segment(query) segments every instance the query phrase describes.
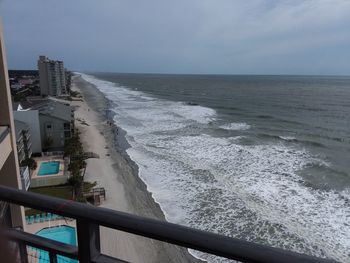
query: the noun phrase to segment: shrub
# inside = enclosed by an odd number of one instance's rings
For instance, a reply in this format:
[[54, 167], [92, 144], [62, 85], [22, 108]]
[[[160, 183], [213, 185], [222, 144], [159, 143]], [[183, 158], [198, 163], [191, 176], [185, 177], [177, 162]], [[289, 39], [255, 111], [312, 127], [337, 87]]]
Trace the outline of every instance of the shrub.
[[37, 164], [35, 160], [32, 158], [28, 158], [26, 159], [21, 162], [21, 166], [28, 166], [31, 170], [35, 170], [37, 168]]

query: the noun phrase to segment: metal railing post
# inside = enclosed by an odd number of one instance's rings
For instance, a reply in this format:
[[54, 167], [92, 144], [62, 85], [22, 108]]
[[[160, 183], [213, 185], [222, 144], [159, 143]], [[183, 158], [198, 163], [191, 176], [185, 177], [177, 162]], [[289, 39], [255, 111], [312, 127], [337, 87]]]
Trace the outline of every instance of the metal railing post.
[[28, 257], [27, 248], [26, 244], [22, 242], [18, 242], [19, 251], [20, 255], [20, 262], [23, 263], [28, 263]]
[[79, 262], [84, 263], [90, 263], [94, 261], [92, 260], [100, 255], [100, 239], [99, 226], [94, 224], [89, 223], [88, 221], [82, 220], [77, 220], [77, 228], [78, 248]]
[[54, 252], [49, 252], [49, 255], [50, 263], [57, 263], [58, 262], [57, 258], [57, 254], [53, 253]]

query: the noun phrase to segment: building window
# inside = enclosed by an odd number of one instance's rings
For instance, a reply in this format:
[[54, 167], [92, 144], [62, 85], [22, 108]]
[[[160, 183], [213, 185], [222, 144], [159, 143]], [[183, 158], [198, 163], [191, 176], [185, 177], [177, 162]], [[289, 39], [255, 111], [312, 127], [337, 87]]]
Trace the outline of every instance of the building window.
[[70, 124], [71, 123], [68, 122], [64, 123], [64, 128], [65, 130], [69, 130], [70, 128]]
[[47, 124], [46, 127], [47, 129], [51, 129], [52, 127], [52, 125], [51, 124]]
[[65, 131], [64, 134], [65, 139], [66, 138], [70, 138], [71, 136], [71, 132], [69, 131]]

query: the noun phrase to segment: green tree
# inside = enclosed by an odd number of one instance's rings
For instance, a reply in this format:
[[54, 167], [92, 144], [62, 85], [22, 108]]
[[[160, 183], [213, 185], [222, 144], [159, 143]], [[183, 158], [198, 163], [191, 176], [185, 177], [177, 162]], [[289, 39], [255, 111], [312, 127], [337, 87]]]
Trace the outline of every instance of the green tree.
[[21, 166], [28, 166], [31, 170], [35, 170], [37, 168], [37, 164], [35, 160], [32, 158], [27, 158], [21, 162]]
[[72, 188], [72, 195], [74, 200], [78, 198], [80, 198], [81, 195], [80, 190], [82, 182], [82, 177], [79, 175], [73, 175], [68, 179], [68, 183]]
[[64, 154], [66, 156], [74, 156], [81, 155], [83, 152], [83, 148], [82, 144], [80, 140], [80, 132], [77, 130], [76, 129], [73, 135], [73, 136], [65, 141]]
[[66, 140], [65, 144], [64, 153], [65, 156], [71, 156], [71, 161], [69, 165], [67, 170], [71, 172], [71, 176], [67, 182], [72, 186], [73, 192], [73, 198], [76, 200], [84, 200], [83, 193], [83, 178], [81, 175], [81, 170], [86, 166], [86, 162], [82, 159], [83, 151], [83, 146], [80, 140], [80, 132], [76, 129], [72, 137]]

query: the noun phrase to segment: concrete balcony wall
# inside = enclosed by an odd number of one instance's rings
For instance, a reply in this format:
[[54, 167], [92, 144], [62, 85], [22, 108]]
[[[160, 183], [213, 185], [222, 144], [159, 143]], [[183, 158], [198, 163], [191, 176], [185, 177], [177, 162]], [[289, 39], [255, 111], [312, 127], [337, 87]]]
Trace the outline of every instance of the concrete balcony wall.
[[[2, 164], [0, 168], [0, 184], [6, 186], [21, 189], [21, 183], [18, 159], [16, 148], [15, 128], [14, 124], [12, 104], [9, 83], [7, 63], [3, 34], [2, 24], [0, 19], [0, 95], [0, 126], [7, 126], [9, 130], [9, 133], [1, 142], [0, 156]], [[18, 227], [25, 228], [24, 219], [24, 211], [23, 207], [12, 205], [10, 207], [12, 223], [12, 227]], [[10, 154], [8, 152], [10, 148]], [[6, 154], [3, 154], [5, 150]]]

